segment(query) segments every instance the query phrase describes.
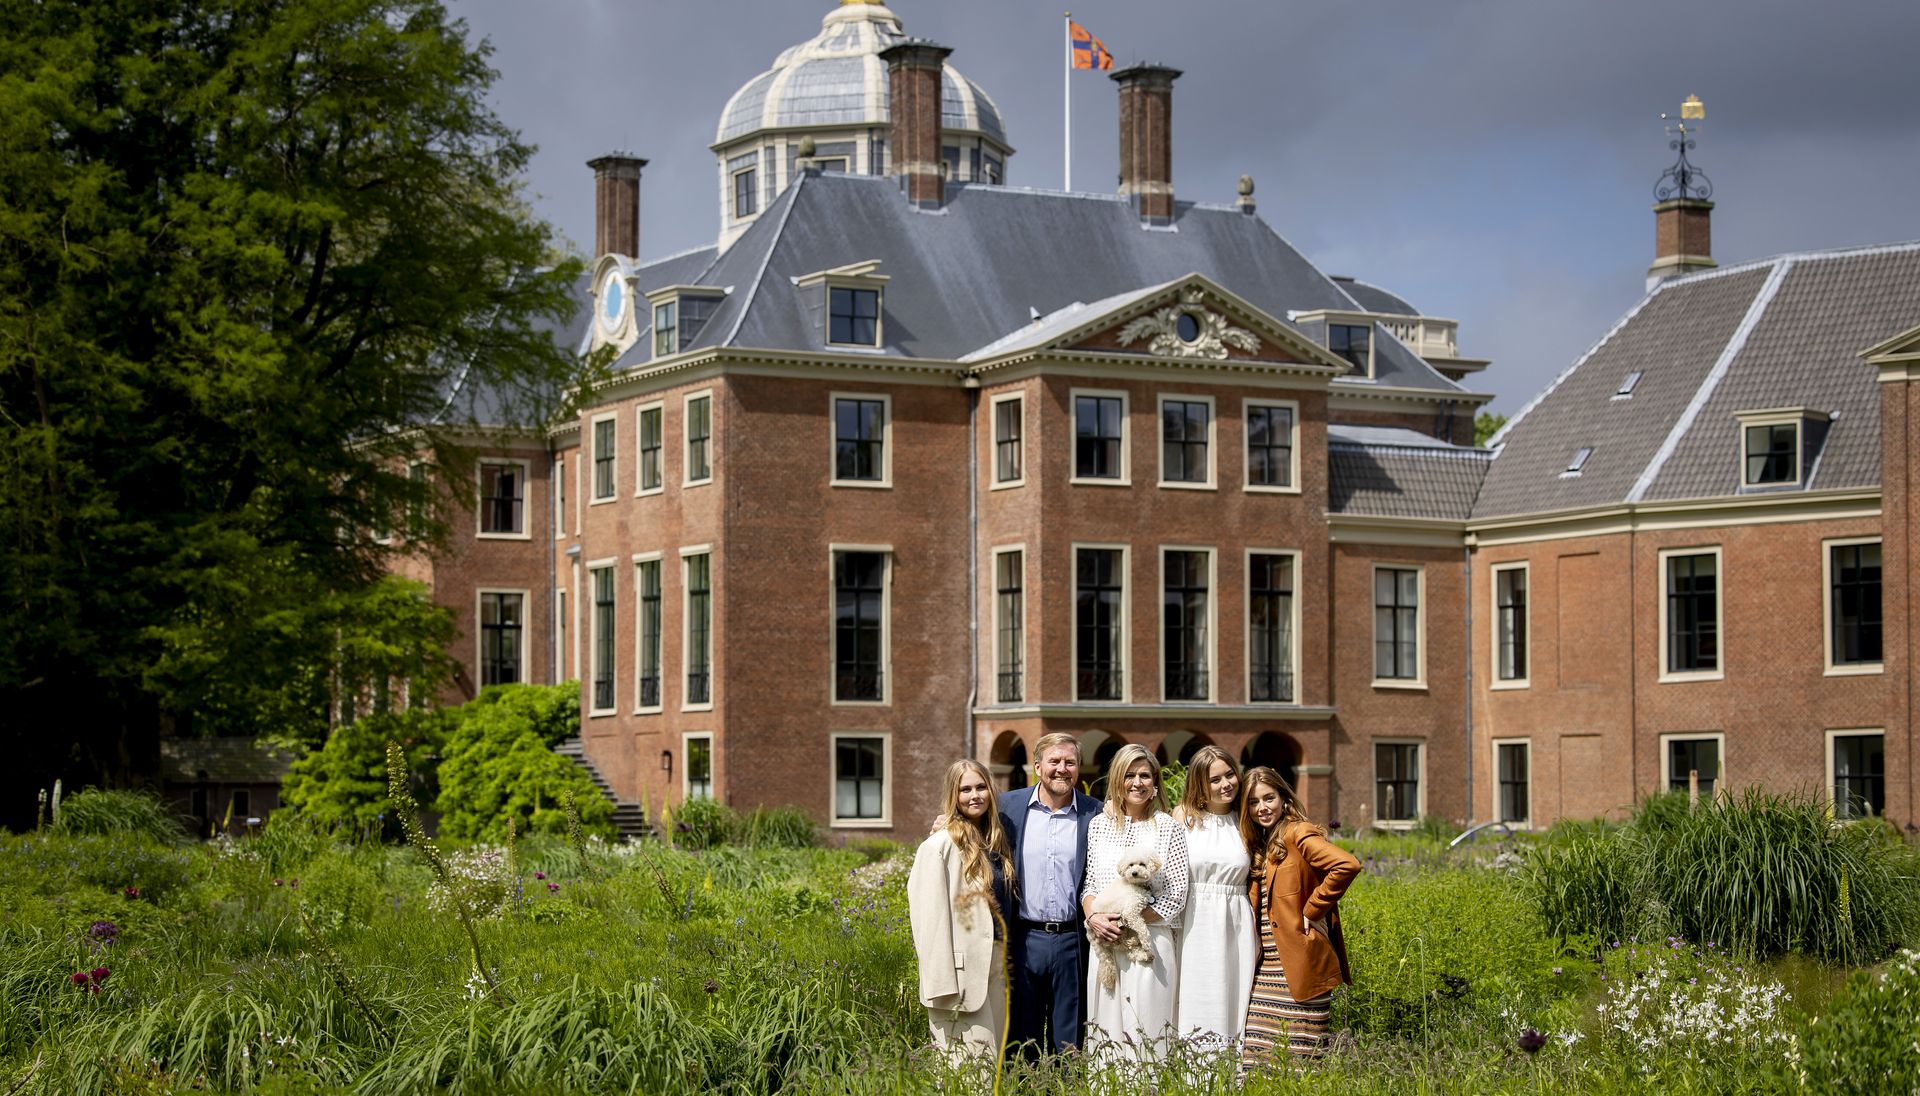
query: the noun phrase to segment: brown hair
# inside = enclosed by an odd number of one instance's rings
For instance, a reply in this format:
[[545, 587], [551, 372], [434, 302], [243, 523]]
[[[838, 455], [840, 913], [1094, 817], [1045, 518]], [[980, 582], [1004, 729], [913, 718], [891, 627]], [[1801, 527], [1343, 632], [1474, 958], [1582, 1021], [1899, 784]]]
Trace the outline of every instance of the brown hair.
[[[1188, 764], [1185, 785], [1179, 806], [1182, 810], [1184, 825], [1191, 829], [1197, 825], [1201, 817], [1209, 812], [1211, 769], [1218, 762], [1226, 762], [1237, 777], [1241, 772], [1240, 767], [1226, 751], [1217, 746], [1208, 745], [1195, 752]], [[1235, 800], [1228, 812], [1237, 811], [1244, 798], [1244, 784], [1236, 791]]]
[[[1013, 885], [1015, 868], [1009, 842], [992, 795], [992, 779], [986, 768], [978, 760], [962, 759], [952, 763], [946, 771], [942, 796], [942, 812], [935, 829], [944, 829], [962, 856], [962, 880], [965, 890], [955, 897], [955, 905], [964, 917], [974, 896], [984, 897], [992, 906], [992, 872], [990, 853], [999, 857], [1010, 891]], [[970, 773], [976, 774], [988, 784], [989, 800], [985, 815], [978, 823], [966, 818], [959, 808], [959, 794], [963, 779]]]
[[[1285, 833], [1291, 825], [1302, 824], [1320, 832], [1300, 808], [1298, 796], [1292, 786], [1272, 767], [1260, 766], [1249, 770], [1242, 776], [1240, 832], [1252, 862], [1277, 865], [1285, 859]], [[1281, 811], [1273, 826], [1264, 832], [1253, 816], [1253, 789], [1261, 785], [1274, 788], [1281, 796]]]
[[1031, 760], [1037, 772], [1038, 765], [1049, 751], [1062, 746], [1070, 746], [1074, 749], [1077, 763], [1080, 755], [1080, 744], [1077, 736], [1064, 732], [1051, 732], [1041, 737], [1035, 744]]
[[1126, 817], [1124, 806], [1125, 788], [1124, 775], [1134, 765], [1142, 760], [1149, 764], [1155, 787], [1154, 806], [1161, 811], [1167, 810], [1164, 785], [1161, 778], [1161, 766], [1152, 752], [1138, 744], [1127, 744], [1117, 751], [1109, 767], [1106, 791], [1105, 811], [1110, 818], [1117, 820]]

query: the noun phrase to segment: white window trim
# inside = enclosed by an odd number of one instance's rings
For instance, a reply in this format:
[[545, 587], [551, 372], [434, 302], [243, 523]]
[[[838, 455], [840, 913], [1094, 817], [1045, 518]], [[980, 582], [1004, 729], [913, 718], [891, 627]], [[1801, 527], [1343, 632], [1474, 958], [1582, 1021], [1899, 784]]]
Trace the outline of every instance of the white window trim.
[[[717, 646], [713, 643], [717, 588], [717, 576], [711, 544], [679, 548], [682, 598], [682, 656], [678, 678], [681, 687], [682, 701], [679, 710], [683, 712], [705, 712], [714, 710], [714, 699], [717, 695]], [[707, 701], [700, 703], [687, 703], [686, 675], [691, 665], [691, 637], [690, 586], [686, 572], [690, 558], [703, 555], [708, 558], [708, 645], [707, 660], [709, 680]], [[663, 658], [663, 688], [662, 699], [664, 704], [665, 671]]]
[[[633, 497], [644, 497], [663, 494], [666, 484], [668, 447], [666, 443], [666, 425], [663, 399], [642, 404], [635, 408], [635, 475], [636, 489]], [[660, 416], [659, 485], [648, 489], [642, 485], [642, 472], [641, 447], [644, 436], [642, 421], [648, 411], [658, 411]]]
[[[1130, 703], [1134, 685], [1131, 663], [1131, 597], [1134, 585], [1131, 579], [1131, 546], [1123, 543], [1077, 542], [1070, 544], [1069, 574], [1073, 576], [1069, 602], [1075, 615], [1069, 617], [1069, 671], [1073, 685], [1074, 703], [1121, 706]], [[1121, 599], [1120, 608], [1119, 667], [1122, 685], [1121, 697], [1116, 700], [1081, 698], [1078, 693], [1077, 556], [1081, 549], [1117, 550], [1120, 554]]]
[[[1242, 683], [1247, 703], [1282, 708], [1301, 705], [1302, 611], [1301, 581], [1302, 551], [1298, 549], [1249, 547], [1243, 553], [1241, 618], [1243, 623], [1242, 650], [1246, 676]], [[1288, 670], [1293, 682], [1294, 696], [1291, 701], [1253, 701], [1251, 694], [1251, 616], [1250, 607], [1252, 558], [1258, 555], [1284, 556], [1288, 559], [1292, 589], [1290, 599], [1290, 634], [1292, 639]]]
[[584, 458], [585, 447], [576, 447], [573, 462], [575, 489], [573, 493], [573, 532], [576, 537], [581, 536], [584, 509], [585, 479], [585, 466], [587, 462]]
[[532, 629], [529, 611], [532, 603], [530, 589], [485, 585], [476, 587], [474, 594], [473, 638], [475, 655], [473, 679], [477, 687], [483, 676], [484, 654], [483, 605], [485, 594], [502, 594], [517, 595], [522, 599], [519, 652], [520, 684], [531, 684], [533, 680], [531, 661], [530, 633]]
[[592, 495], [591, 489], [588, 506], [597, 506], [612, 503], [618, 498], [618, 426], [619, 412], [613, 411], [593, 416], [589, 421], [585, 445], [586, 458], [582, 463], [588, 467], [587, 478], [597, 478], [598, 451], [597, 426], [602, 422], [610, 421], [614, 422], [611, 450], [612, 459], [610, 492], [605, 496]]
[[523, 458], [497, 457], [478, 457], [475, 466], [475, 477], [476, 499], [479, 507], [484, 508], [484, 471], [487, 466], [515, 465], [520, 469], [522, 489], [521, 531], [516, 533], [482, 532], [481, 510], [477, 508], [475, 514], [475, 539], [490, 540], [531, 540], [530, 523], [532, 496], [531, 461]]
[[[1886, 733], [1884, 728], [1863, 727], [1851, 728], [1827, 729], [1824, 734], [1825, 779], [1823, 787], [1822, 798], [1827, 804], [1830, 815], [1836, 810], [1834, 791], [1836, 775], [1835, 757], [1837, 740], [1841, 738], [1864, 737], [1878, 737], [1882, 739], [1884, 751]], [[1721, 765], [1725, 769], [1724, 757]]]
[[[1370, 566], [1367, 599], [1370, 619], [1376, 607], [1374, 601], [1378, 571], [1384, 569], [1395, 570], [1414, 570], [1417, 574], [1416, 597], [1416, 678], [1410, 679], [1372, 677], [1371, 684], [1375, 689], [1427, 690], [1429, 600], [1426, 585], [1426, 566], [1422, 563], [1387, 561], [1376, 561]], [[1377, 665], [1374, 646], [1369, 646], [1368, 661], [1371, 675]], [[1377, 646], [1377, 620], [1373, 620], [1370, 636]]]
[[[1242, 400], [1241, 437], [1242, 490], [1250, 493], [1298, 495], [1302, 493], [1300, 466], [1300, 438], [1301, 434], [1300, 405], [1296, 400], [1252, 398]], [[1285, 408], [1290, 410], [1289, 466], [1289, 485], [1285, 486], [1255, 484], [1250, 481], [1251, 472], [1249, 452], [1246, 436], [1250, 411], [1255, 408]]]
[[[757, 174], [758, 162], [736, 169], [728, 173], [729, 187], [728, 203], [730, 219], [736, 223], [748, 221], [758, 216], [760, 209], [759, 196], [760, 181]], [[742, 213], [739, 208], [740, 175], [751, 174], [755, 176], [747, 189], [754, 205], [754, 210]]]
[[[893, 487], [894, 421], [892, 395], [884, 392], [832, 391], [828, 398], [828, 451], [830, 486], [835, 487], [874, 489], [889, 489]], [[876, 480], [842, 479], [838, 477], [837, 450], [837, 403], [842, 400], [880, 401], [883, 415], [881, 478]]]
[[[870, 731], [847, 731], [830, 733], [827, 755], [827, 783], [829, 827], [835, 829], [885, 829], [893, 826], [891, 809], [894, 791], [892, 765], [893, 760], [892, 735], [890, 731], [874, 730]], [[867, 739], [880, 739], [882, 747], [882, 815], [877, 819], [843, 818], [838, 815], [837, 786], [837, 748], [839, 741], [846, 738]]]
[[[1217, 622], [1219, 617], [1218, 602], [1218, 551], [1213, 547], [1197, 545], [1163, 544], [1156, 548], [1158, 583], [1161, 594], [1156, 619], [1156, 647], [1158, 651], [1158, 696], [1161, 703], [1184, 703], [1215, 704], [1219, 703], [1219, 683], [1217, 675]], [[1167, 656], [1165, 626], [1166, 610], [1165, 587], [1166, 577], [1165, 556], [1168, 551], [1203, 552], [1207, 557], [1208, 597], [1205, 662], [1208, 686], [1206, 699], [1197, 701], [1188, 700], [1176, 701], [1166, 697], [1166, 674]]]
[[580, 681], [584, 689], [586, 682], [581, 673], [581, 620], [580, 593], [583, 589], [581, 564], [577, 560], [571, 564], [571, 588], [573, 592], [569, 614], [568, 631], [569, 661], [572, 672], [568, 679]]
[[[1805, 471], [1805, 411], [1796, 409], [1787, 411], [1735, 413], [1738, 424], [1736, 435], [1740, 487], [1744, 490], [1751, 489], [1765, 490], [1795, 487], [1802, 484]], [[1748, 479], [1746, 435], [1749, 428], [1777, 426], [1790, 425], [1794, 426], [1793, 478], [1787, 481], [1756, 483]]]
[[[1662, 683], [1680, 683], [1724, 680], [1727, 661], [1727, 638], [1724, 622], [1727, 593], [1727, 575], [1721, 545], [1659, 549], [1657, 560], [1659, 570], [1658, 651], [1659, 660], [1657, 682]], [[1715, 558], [1716, 586], [1716, 637], [1717, 651], [1716, 668], [1710, 671], [1669, 671], [1669, 625], [1670, 571], [1668, 560], [1672, 557], [1708, 554]]]
[[718, 803], [718, 754], [714, 747], [714, 735], [712, 731], [682, 732], [680, 767], [681, 771], [680, 786], [683, 803], [690, 801], [690, 772], [691, 744], [698, 739], [707, 742], [710, 770], [708, 776], [708, 782], [712, 789], [707, 798]]
[[[1218, 413], [1215, 398], [1207, 395], [1168, 393], [1159, 393], [1156, 398], [1155, 429], [1157, 484], [1159, 488], [1185, 490], [1217, 490], [1218, 440]], [[1208, 407], [1207, 453], [1205, 478], [1201, 481], [1171, 481], [1166, 478], [1164, 425], [1164, 405], [1168, 402], [1203, 403]]]
[[[883, 275], [848, 276], [844, 275], [829, 275], [823, 279], [822, 296], [823, 344], [830, 348], [849, 348], [870, 351], [882, 350], [887, 346], [885, 324], [885, 282], [889, 279]], [[872, 343], [842, 342], [832, 341], [832, 290], [836, 289], [869, 290], [876, 294], [875, 339]]]
[[[1067, 410], [1069, 418], [1068, 427], [1069, 450], [1068, 454], [1069, 484], [1108, 487], [1131, 487], [1131, 405], [1130, 396], [1127, 390], [1073, 387], [1069, 391]], [[1117, 478], [1081, 477], [1077, 472], [1077, 401], [1082, 396], [1091, 397], [1118, 398], [1121, 403], [1120, 474]]]
[[[892, 706], [893, 672], [891, 662], [891, 603], [895, 562], [893, 545], [887, 544], [829, 543], [827, 557], [827, 608], [829, 649], [827, 692], [830, 707], [863, 708], [884, 708]], [[835, 570], [836, 556], [847, 552], [877, 553], [883, 555], [881, 618], [881, 654], [882, 698], [876, 701], [836, 699], [834, 691], [837, 662], [837, 628], [834, 624], [837, 593]]]
[[554, 459], [551, 485], [552, 517], [555, 530], [555, 540], [564, 540], [569, 536], [567, 525], [567, 493], [565, 489], [566, 471], [565, 456], [561, 455]]
[[[987, 423], [989, 440], [986, 448], [989, 472], [986, 478], [990, 484], [989, 490], [1001, 490], [1025, 486], [1027, 464], [1026, 441], [1030, 433], [1024, 390], [993, 395], [989, 401], [990, 411]], [[1017, 400], [1021, 404], [1020, 417], [1021, 433], [1019, 441], [1021, 475], [1016, 478], [1004, 481], [997, 480], [998, 467], [997, 454], [999, 441], [997, 432], [999, 404]]]
[[1428, 787], [1428, 740], [1420, 737], [1392, 736], [1376, 736], [1369, 741], [1368, 748], [1370, 777], [1369, 781], [1367, 806], [1370, 817], [1377, 811], [1379, 774], [1376, 745], [1416, 745], [1416, 772], [1417, 790], [1414, 818], [1404, 820], [1384, 820], [1373, 817], [1370, 825], [1377, 830], [1409, 830], [1418, 826], [1427, 813]]
[[[1490, 816], [1500, 823], [1515, 828], [1529, 830], [1533, 829], [1533, 794], [1536, 782], [1534, 778], [1535, 771], [1532, 753], [1532, 739], [1528, 737], [1508, 737], [1491, 739], [1489, 781], [1492, 791], [1492, 798]], [[1527, 779], [1527, 798], [1525, 818], [1514, 820], [1499, 819], [1501, 787], [1499, 764], [1500, 749], [1504, 746], [1523, 746], [1526, 753]]]
[[[616, 686], [613, 706], [603, 708], [592, 707], [595, 675], [591, 673], [581, 679], [586, 692], [587, 714], [589, 718], [600, 718], [616, 715], [618, 707], [617, 684], [617, 667], [618, 643], [616, 634], [613, 654], [614, 664], [611, 677]], [[616, 556], [586, 562], [585, 568], [590, 585], [594, 579], [594, 572], [602, 570], [612, 571], [619, 561]], [[588, 628], [591, 633], [588, 637], [589, 652], [598, 655], [598, 629], [597, 612], [590, 609], [588, 613]], [[617, 607], [617, 577], [615, 583], [615, 603]], [[590, 597], [586, 599], [591, 607], [594, 600]]]
[[568, 593], [565, 587], [555, 587], [553, 604], [554, 626], [551, 648], [552, 666], [552, 684], [559, 684], [570, 679], [566, 672], [567, 666], [567, 648], [570, 637], [567, 618], [567, 607]]
[[1672, 732], [1659, 734], [1660, 766], [1660, 781], [1656, 791], [1662, 793], [1668, 791], [1672, 781], [1670, 744], [1675, 741], [1713, 740], [1717, 743], [1719, 771], [1715, 779], [1716, 793], [1731, 789], [1728, 781], [1729, 761], [1724, 732]]
[[[716, 422], [715, 407], [712, 397], [712, 389], [705, 389], [683, 395], [682, 438], [682, 488], [691, 488], [712, 483], [717, 466]], [[708, 400], [707, 476], [700, 479], [692, 479], [688, 473], [691, 464], [688, 431], [690, 420], [689, 408], [692, 402], [703, 398]], [[665, 470], [663, 466], [663, 483], [665, 478]], [[665, 450], [663, 437], [663, 458]]]
[[1020, 625], [1022, 668], [1022, 698], [1024, 703], [1032, 680], [1031, 646], [1027, 636], [1028, 609], [1030, 587], [1028, 579], [1029, 571], [1025, 542], [991, 547], [988, 560], [987, 589], [989, 600], [991, 691], [993, 702], [998, 703], [998, 676], [1006, 670], [1000, 660], [999, 640], [1002, 623], [998, 577], [1000, 556], [1007, 554], [1019, 554], [1021, 558], [1021, 618]]
[[[1530, 689], [1530, 675], [1533, 662], [1530, 649], [1533, 632], [1530, 619], [1533, 600], [1533, 586], [1530, 573], [1530, 560], [1495, 564], [1490, 567], [1490, 667], [1491, 671], [1489, 689], [1495, 691]], [[1501, 573], [1517, 570], [1526, 575], [1526, 600], [1523, 612], [1522, 626], [1525, 638], [1525, 657], [1527, 674], [1517, 678], [1504, 678], [1500, 676], [1500, 625], [1499, 580]]]
[[[667, 571], [664, 565], [663, 553], [659, 551], [633, 553], [631, 560], [634, 577], [634, 660], [633, 664], [635, 705], [633, 715], [653, 715], [663, 713], [668, 676], [666, 670], [664, 633]], [[640, 683], [642, 664], [644, 614], [642, 601], [643, 591], [639, 576], [640, 566], [647, 563], [660, 564], [662, 633], [660, 637], [660, 704], [644, 706], [639, 703], [642, 692]]]
[[[1836, 664], [1833, 640], [1833, 548], [1870, 544], [1883, 545], [1883, 538], [1879, 536], [1858, 537], [1825, 539], [1821, 543], [1821, 576], [1823, 672], [1825, 676], [1855, 676], [1884, 674], [1884, 662]], [[1883, 658], [1884, 654], [1884, 609], [1885, 605], [1884, 550], [1883, 546], [1883, 574], [1882, 597], [1883, 623]]]

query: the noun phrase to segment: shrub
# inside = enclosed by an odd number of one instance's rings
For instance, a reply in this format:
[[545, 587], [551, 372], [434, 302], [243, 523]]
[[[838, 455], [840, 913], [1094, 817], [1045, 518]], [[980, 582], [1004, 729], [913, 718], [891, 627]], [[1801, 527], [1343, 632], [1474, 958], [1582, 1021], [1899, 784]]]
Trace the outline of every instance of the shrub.
[[1634, 938], [1640, 931], [1644, 897], [1636, 891], [1640, 835], [1632, 830], [1592, 830], [1569, 840], [1548, 841], [1529, 850], [1520, 876], [1549, 932], [1563, 938], [1586, 934], [1602, 942]]
[[743, 844], [753, 848], [777, 848], [796, 849], [813, 847], [819, 844], [819, 833], [812, 817], [800, 807], [785, 806], [768, 809], [754, 809], [745, 822], [746, 835]]
[[1911, 1093], [1920, 1090], [1920, 952], [1904, 949], [1880, 971], [1856, 972], [1825, 1013], [1811, 1021], [1804, 1034], [1801, 1085], [1812, 1091], [1879, 1093]]
[[322, 931], [335, 931], [352, 926], [364, 925], [371, 917], [380, 899], [379, 880], [373, 871], [342, 853], [329, 853], [306, 865], [300, 880], [301, 902], [309, 920]]
[[712, 799], [692, 798], [673, 811], [671, 841], [679, 847], [696, 850], [713, 848], [734, 843], [740, 827], [740, 819], [736, 812]]
[[562, 796], [571, 790], [585, 830], [611, 836], [612, 805], [583, 768], [551, 751], [553, 746], [578, 731], [578, 694], [576, 686], [490, 686], [474, 701], [455, 711], [456, 723], [447, 737], [439, 770], [440, 834], [452, 839], [505, 839], [508, 818], [516, 819], [519, 833], [559, 833], [567, 828]]
[[184, 836], [183, 827], [165, 803], [152, 793], [141, 791], [88, 788], [64, 799], [54, 828], [58, 832], [69, 834], [139, 834], [163, 843], [177, 841]]
[[437, 758], [454, 719], [449, 712], [413, 708], [364, 716], [352, 723], [334, 728], [323, 746], [294, 762], [282, 788], [285, 802], [317, 822], [377, 833], [385, 830], [389, 812], [385, 753], [387, 742], [398, 742], [406, 752], [410, 771], [422, 782], [416, 793], [432, 798]]

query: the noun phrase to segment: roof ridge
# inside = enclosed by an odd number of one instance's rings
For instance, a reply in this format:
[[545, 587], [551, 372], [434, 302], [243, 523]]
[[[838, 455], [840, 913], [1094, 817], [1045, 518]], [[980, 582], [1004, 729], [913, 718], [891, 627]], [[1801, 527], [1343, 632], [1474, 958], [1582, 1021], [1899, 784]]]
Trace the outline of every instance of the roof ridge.
[[711, 243], [687, 248], [677, 252], [644, 261], [636, 261], [634, 267], [635, 271], [645, 270], [651, 267], [693, 255], [706, 250], [712, 249], [716, 250], [716, 262], [718, 257], [718, 249], [716, 244]]
[[717, 345], [723, 347], [732, 346], [749, 314], [760, 287], [771, 264], [771, 259], [782, 238], [792, 210], [797, 203], [799, 192], [809, 176], [808, 172], [799, 172], [785, 192], [786, 206], [782, 211], [778, 223], [773, 227], [767, 247], [763, 255], [759, 269], [755, 274], [746, 294], [742, 299], [732, 327], [725, 339], [719, 341]]
[[1831, 248], [1779, 253], [1774, 255], [1670, 278], [1658, 284], [1649, 292], [1649, 296], [1675, 285], [1690, 284], [1722, 276], [1748, 272], [1782, 262], [1788, 263], [1833, 260], [1880, 254], [1891, 254], [1920, 250], [1920, 240], [1914, 240], [1868, 245], [1853, 245]]

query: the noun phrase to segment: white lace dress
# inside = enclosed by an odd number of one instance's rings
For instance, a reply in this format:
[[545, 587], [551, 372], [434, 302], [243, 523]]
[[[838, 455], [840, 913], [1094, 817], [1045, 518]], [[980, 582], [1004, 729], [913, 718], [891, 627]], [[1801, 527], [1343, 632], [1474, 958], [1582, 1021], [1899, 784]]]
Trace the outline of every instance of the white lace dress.
[[1233, 816], [1207, 813], [1187, 832], [1191, 880], [1178, 943], [1179, 980], [1176, 1012], [1181, 1033], [1197, 1048], [1211, 1050], [1236, 1049], [1245, 1029], [1249, 999], [1258, 959], [1258, 935], [1255, 912], [1248, 898], [1250, 859]]
[[1142, 1061], [1157, 1061], [1165, 1055], [1169, 1041], [1181, 1030], [1175, 1007], [1178, 981], [1176, 930], [1188, 897], [1189, 872], [1187, 831], [1163, 811], [1146, 821], [1114, 820], [1104, 812], [1090, 822], [1084, 896], [1095, 896], [1115, 880], [1118, 858], [1129, 846], [1149, 846], [1162, 862], [1153, 879], [1151, 907], [1161, 920], [1149, 923], [1149, 943], [1155, 959], [1149, 964], [1137, 964], [1123, 951], [1117, 955], [1118, 979], [1113, 991], [1100, 986], [1098, 958], [1089, 961], [1086, 1003], [1086, 1050], [1101, 1057], [1129, 1057]]

